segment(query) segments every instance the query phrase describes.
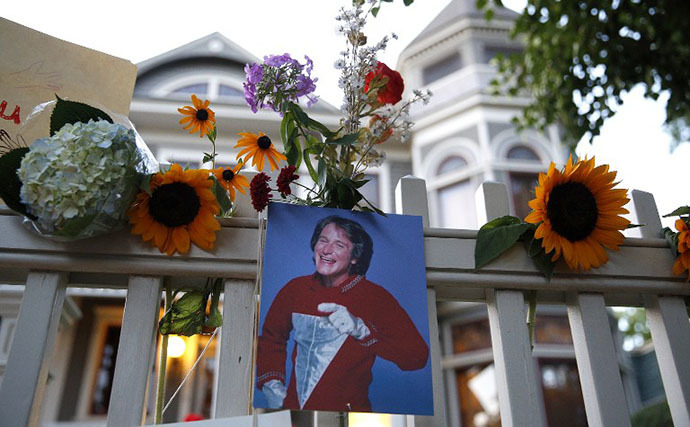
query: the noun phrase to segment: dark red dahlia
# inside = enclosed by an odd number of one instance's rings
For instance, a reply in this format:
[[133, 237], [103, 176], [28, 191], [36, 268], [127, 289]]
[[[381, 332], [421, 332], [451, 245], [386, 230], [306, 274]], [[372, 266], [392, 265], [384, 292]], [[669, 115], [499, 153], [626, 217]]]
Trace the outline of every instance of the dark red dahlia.
[[280, 173], [277, 179], [277, 184], [278, 190], [282, 196], [286, 196], [291, 194], [290, 184], [299, 178], [294, 172], [296, 168], [294, 165], [290, 165], [281, 169]]
[[270, 193], [271, 190], [268, 184], [271, 178], [262, 171], [253, 178], [250, 184], [250, 192], [252, 204], [254, 208], [257, 212], [261, 212], [268, 204], [269, 200], [272, 196]]

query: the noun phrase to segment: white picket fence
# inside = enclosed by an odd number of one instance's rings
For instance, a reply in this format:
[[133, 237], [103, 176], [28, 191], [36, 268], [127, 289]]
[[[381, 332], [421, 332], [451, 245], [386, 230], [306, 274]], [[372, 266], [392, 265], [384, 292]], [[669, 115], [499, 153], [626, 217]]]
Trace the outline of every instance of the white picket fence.
[[[437, 299], [485, 302], [488, 308], [502, 426], [541, 426], [545, 424], [525, 320], [526, 312], [523, 290], [537, 290], [538, 301], [566, 305], [589, 425], [594, 426], [625, 426], [631, 424], [606, 310], [606, 306], [633, 305], [645, 306], [672, 418], [677, 426], [690, 426], [690, 326], [683, 297], [690, 297], [690, 284], [671, 274], [672, 256], [660, 234], [661, 224], [653, 198], [649, 193], [632, 191], [637, 221], [647, 225], [642, 229], [643, 238], [628, 238], [618, 252], [610, 253], [610, 263], [592, 271], [577, 274], [560, 265], [549, 283], [536, 270], [520, 244], [478, 272], [473, 271], [476, 231], [429, 228], [425, 181], [405, 176], [396, 187], [396, 212], [424, 216], [427, 274], [435, 416], [402, 418], [408, 426], [446, 426], [446, 415], [435, 304]], [[0, 212], [0, 282], [26, 282], [14, 339], [0, 393], [0, 425], [21, 426], [37, 424], [50, 359], [67, 286], [86, 285], [128, 289], [108, 417], [108, 426], [131, 426], [143, 423], [148, 379], [154, 359], [156, 323], [160, 308], [162, 283], [170, 277], [225, 277], [224, 315], [215, 387], [214, 412], [215, 418], [250, 414], [251, 362], [255, 304], [254, 294], [259, 246], [259, 219], [235, 218], [224, 221], [213, 254], [193, 248], [188, 256], [168, 258], [127, 232], [69, 244], [44, 240], [22, 228], [20, 218], [7, 211]], [[501, 184], [484, 183], [477, 195], [482, 218], [489, 219], [508, 214], [507, 192]]]

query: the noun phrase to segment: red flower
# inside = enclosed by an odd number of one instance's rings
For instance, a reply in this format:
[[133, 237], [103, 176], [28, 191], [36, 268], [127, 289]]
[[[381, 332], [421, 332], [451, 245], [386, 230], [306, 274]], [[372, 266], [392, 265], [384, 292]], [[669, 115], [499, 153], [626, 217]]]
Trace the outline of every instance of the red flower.
[[250, 193], [253, 207], [257, 212], [261, 212], [268, 204], [269, 200], [272, 196], [270, 193], [271, 190], [268, 184], [271, 178], [262, 171], [253, 178], [250, 184]]
[[291, 191], [290, 184], [300, 177], [294, 173], [296, 168], [294, 165], [290, 165], [281, 169], [280, 173], [277, 179], [277, 183], [278, 191], [284, 196], [290, 195]]
[[188, 422], [205, 420], [201, 414], [193, 413], [189, 413], [184, 417], [183, 422]]
[[[390, 69], [387, 65], [382, 62], [378, 62], [376, 68], [365, 76], [365, 83], [364, 92], [368, 93], [371, 85], [372, 89], [378, 89], [377, 96], [377, 101], [382, 104], [395, 104], [401, 100], [404, 87], [404, 82], [399, 72]], [[389, 78], [386, 84], [381, 85], [382, 78]]]

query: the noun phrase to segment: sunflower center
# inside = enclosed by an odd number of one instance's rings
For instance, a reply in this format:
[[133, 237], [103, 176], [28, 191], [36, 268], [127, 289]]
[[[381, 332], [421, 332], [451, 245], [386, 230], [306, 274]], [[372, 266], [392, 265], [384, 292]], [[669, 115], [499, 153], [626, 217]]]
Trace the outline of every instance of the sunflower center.
[[227, 169], [223, 171], [222, 176], [223, 180], [227, 181], [231, 181], [234, 177], [235, 173], [231, 170]]
[[265, 135], [264, 135], [260, 137], [259, 137], [257, 141], [258, 147], [266, 151], [271, 145], [271, 141], [269, 137]]
[[206, 109], [198, 109], [196, 113], [196, 118], [201, 121], [204, 121], [208, 119], [209, 115]]
[[151, 196], [149, 203], [149, 213], [156, 221], [168, 227], [176, 227], [189, 224], [194, 220], [200, 208], [200, 200], [194, 189], [187, 184], [179, 182], [172, 183], [163, 185], [156, 189]]
[[589, 236], [594, 229], [597, 221], [598, 215], [596, 200], [594, 196], [587, 186], [578, 182], [569, 182], [558, 185], [552, 189], [547, 206], [547, 215], [551, 223], [553, 230], [570, 241], [574, 242], [582, 240]]

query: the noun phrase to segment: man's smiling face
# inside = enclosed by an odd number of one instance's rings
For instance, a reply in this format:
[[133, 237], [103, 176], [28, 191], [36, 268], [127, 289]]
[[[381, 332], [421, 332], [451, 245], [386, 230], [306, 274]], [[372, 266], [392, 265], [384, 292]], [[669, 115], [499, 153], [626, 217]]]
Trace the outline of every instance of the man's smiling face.
[[323, 281], [326, 286], [333, 286], [337, 285], [349, 275], [349, 271], [350, 265], [356, 264], [356, 259], [352, 259], [352, 251], [353, 245], [345, 232], [335, 224], [331, 223], [324, 227], [314, 248], [314, 259], [316, 267], [316, 271], [320, 274]]

